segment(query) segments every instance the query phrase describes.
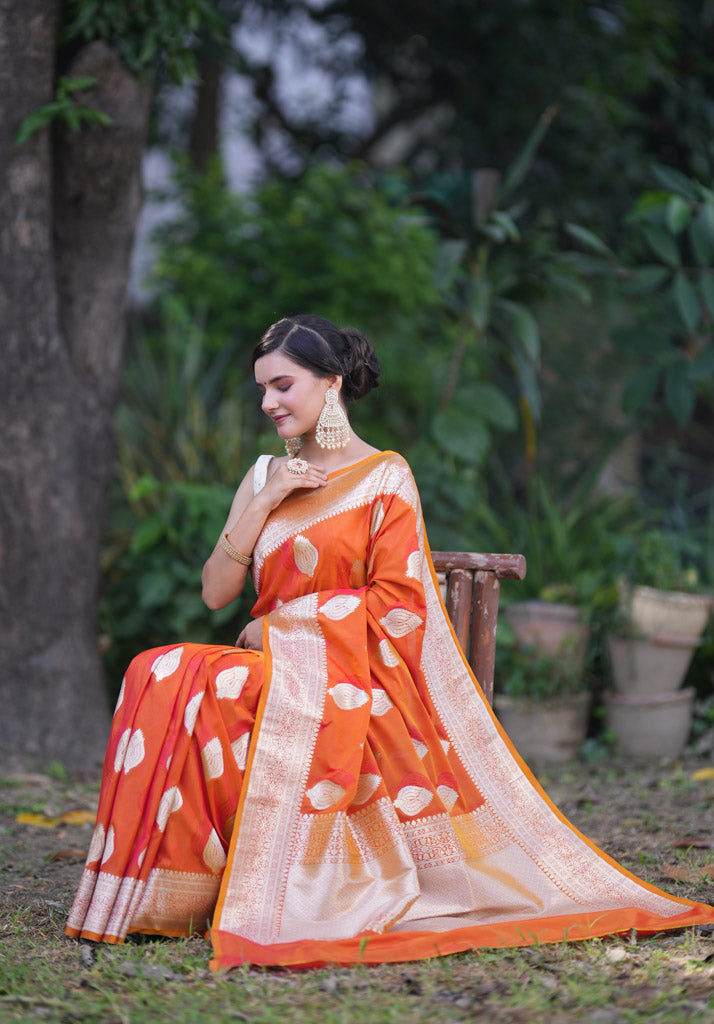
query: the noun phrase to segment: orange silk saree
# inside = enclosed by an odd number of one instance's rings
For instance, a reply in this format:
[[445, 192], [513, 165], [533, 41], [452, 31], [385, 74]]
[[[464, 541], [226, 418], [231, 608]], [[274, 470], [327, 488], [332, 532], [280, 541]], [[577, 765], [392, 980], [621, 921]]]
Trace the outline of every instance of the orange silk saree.
[[651, 932], [714, 921], [714, 908], [669, 896], [625, 871], [574, 829], [545, 795], [492, 715], [454, 638], [436, 585], [413, 477], [401, 456], [385, 451], [330, 475], [326, 489], [292, 494], [268, 519], [254, 552], [253, 574], [259, 595], [253, 615], [264, 615], [264, 653], [187, 643], [146, 651], [133, 661], [122, 684], [107, 752], [96, 827], [67, 933], [115, 943], [131, 932], [179, 935], [210, 930], [216, 970], [246, 962], [303, 966], [418, 959], [481, 946], [511, 946], [579, 939], [632, 930]]

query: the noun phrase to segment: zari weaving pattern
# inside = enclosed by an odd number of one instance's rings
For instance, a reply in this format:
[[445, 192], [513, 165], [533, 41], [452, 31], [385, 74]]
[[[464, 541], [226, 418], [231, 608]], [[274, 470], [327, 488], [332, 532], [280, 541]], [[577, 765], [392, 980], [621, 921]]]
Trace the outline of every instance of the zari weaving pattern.
[[253, 753], [250, 775], [240, 812], [240, 831], [232, 852], [228, 886], [222, 906], [222, 927], [262, 943], [277, 941], [292, 841], [301, 806], [316, 736], [321, 721], [327, 681], [325, 646], [317, 621], [317, 595], [309, 595], [289, 607], [283, 606], [274, 616], [269, 628], [271, 651], [272, 676], [262, 713], [262, 724]]
[[106, 759], [95, 834], [67, 933], [120, 942], [130, 930], [184, 935], [209, 925], [216, 971], [247, 962], [292, 965], [401, 961], [477, 947], [565, 941], [635, 929], [650, 932], [714, 920], [712, 908], [668, 896], [628, 874], [572, 828], [542, 792], [487, 706], [454, 637], [433, 575], [416, 486], [404, 459], [385, 451], [329, 476], [325, 488], [291, 495], [271, 514], [255, 547], [253, 568], [258, 594], [252, 616], [263, 617], [263, 652], [188, 643], [146, 651], [130, 665], [117, 707]]

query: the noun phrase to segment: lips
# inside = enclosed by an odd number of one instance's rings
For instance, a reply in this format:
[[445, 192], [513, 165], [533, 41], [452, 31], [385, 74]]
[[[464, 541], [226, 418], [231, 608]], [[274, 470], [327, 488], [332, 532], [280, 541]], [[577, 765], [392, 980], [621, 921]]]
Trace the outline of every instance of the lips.
[[281, 416], [272, 417], [274, 423], [277, 426], [281, 425], [288, 417], [289, 413]]

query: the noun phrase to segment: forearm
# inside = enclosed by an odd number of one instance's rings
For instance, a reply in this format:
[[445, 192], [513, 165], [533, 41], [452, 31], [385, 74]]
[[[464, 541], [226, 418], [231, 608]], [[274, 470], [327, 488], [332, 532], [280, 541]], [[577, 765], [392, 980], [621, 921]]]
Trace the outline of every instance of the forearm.
[[[237, 598], [242, 591], [249, 571], [249, 567], [234, 559], [224, 549], [219, 541], [202, 569], [202, 597], [207, 606], [212, 609], [222, 608]], [[252, 556], [253, 549], [272, 507], [264, 495], [259, 494], [253, 497], [235, 523], [229, 522], [225, 532], [229, 543], [235, 550], [247, 556]]]

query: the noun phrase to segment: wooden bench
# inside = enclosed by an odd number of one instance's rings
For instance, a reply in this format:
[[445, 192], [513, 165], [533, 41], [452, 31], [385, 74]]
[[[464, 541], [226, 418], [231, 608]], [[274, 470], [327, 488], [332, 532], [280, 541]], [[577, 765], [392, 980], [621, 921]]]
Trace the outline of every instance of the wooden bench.
[[431, 556], [441, 586], [444, 602], [459, 643], [488, 701], [492, 704], [498, 609], [501, 579], [523, 580], [526, 573], [526, 559], [522, 554], [455, 552], [434, 551]]

